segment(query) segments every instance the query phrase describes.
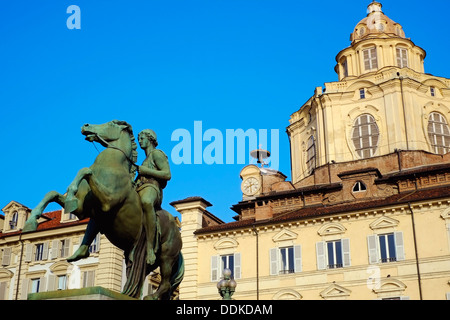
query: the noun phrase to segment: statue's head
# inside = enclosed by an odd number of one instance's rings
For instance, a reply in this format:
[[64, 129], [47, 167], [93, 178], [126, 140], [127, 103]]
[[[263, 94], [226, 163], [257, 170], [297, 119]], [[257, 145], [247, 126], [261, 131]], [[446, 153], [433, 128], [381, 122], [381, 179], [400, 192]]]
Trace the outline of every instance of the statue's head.
[[153, 145], [155, 147], [158, 145], [156, 133], [153, 130], [149, 129], [144, 129], [139, 133], [138, 138], [139, 142], [142, 138], [147, 138]]

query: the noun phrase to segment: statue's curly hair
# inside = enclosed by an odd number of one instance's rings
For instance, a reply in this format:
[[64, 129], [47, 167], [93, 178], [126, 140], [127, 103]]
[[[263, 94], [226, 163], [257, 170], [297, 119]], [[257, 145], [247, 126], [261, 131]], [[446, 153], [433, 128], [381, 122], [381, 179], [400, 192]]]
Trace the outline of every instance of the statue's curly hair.
[[154, 146], [155, 147], [159, 146], [158, 145], [156, 134], [153, 130], [149, 129], [144, 129], [138, 134], [141, 135], [145, 135]]

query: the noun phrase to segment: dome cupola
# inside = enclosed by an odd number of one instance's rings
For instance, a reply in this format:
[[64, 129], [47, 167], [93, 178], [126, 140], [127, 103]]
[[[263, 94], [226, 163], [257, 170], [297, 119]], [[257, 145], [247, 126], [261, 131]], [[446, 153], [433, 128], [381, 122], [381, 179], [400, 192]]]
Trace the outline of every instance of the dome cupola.
[[[376, 1], [372, 1], [367, 8], [367, 16], [357, 23], [350, 37], [351, 45], [337, 54], [336, 59], [337, 64], [335, 70], [338, 75], [340, 81], [345, 79], [363, 76], [377, 72], [382, 69], [392, 67], [401, 69], [408, 68], [420, 73], [424, 73], [424, 61], [426, 54], [425, 50], [417, 46], [408, 38], [406, 38], [402, 26], [385, 15], [382, 10], [382, 4]], [[398, 71], [394, 71], [395, 75]]]
[[382, 4], [378, 2], [374, 1], [368, 6], [367, 12], [367, 16], [358, 23], [350, 37], [352, 44], [362, 40], [370, 38], [387, 37], [396, 37], [405, 38], [405, 34], [401, 25], [395, 22], [385, 15], [382, 10]]

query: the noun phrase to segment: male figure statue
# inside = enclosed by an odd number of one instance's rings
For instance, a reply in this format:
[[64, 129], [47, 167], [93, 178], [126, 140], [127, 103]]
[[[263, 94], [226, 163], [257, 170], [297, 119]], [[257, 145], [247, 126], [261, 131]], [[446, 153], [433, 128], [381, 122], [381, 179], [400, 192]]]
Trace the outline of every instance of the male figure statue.
[[[144, 215], [143, 219], [144, 223], [144, 231], [146, 232], [147, 252], [147, 264], [154, 264], [156, 259], [156, 253], [155, 251], [158, 247], [157, 236], [156, 209], [160, 209], [162, 201], [162, 190], [171, 178], [170, 168], [168, 158], [164, 152], [155, 148], [158, 144], [156, 135], [154, 131], [149, 129], [145, 129], [138, 134], [138, 141], [141, 147], [145, 152], [146, 158], [138, 169], [138, 176], [136, 179], [136, 190], [140, 197]], [[67, 261], [72, 262], [89, 256], [89, 247], [97, 234], [100, 230], [92, 218], [88, 224], [82, 243], [78, 249]], [[134, 249], [130, 255], [133, 259]]]
[[160, 209], [162, 201], [162, 189], [166, 186], [167, 181], [171, 179], [171, 175], [168, 158], [164, 152], [156, 148], [158, 144], [156, 135], [154, 131], [149, 129], [145, 129], [139, 133], [138, 140], [140, 147], [145, 151], [146, 157], [141, 166], [138, 167], [138, 176], [136, 180], [136, 190], [139, 194], [141, 201], [144, 214], [144, 220], [147, 243], [147, 264], [154, 264], [156, 259], [155, 251], [158, 247], [156, 216], [156, 209]]

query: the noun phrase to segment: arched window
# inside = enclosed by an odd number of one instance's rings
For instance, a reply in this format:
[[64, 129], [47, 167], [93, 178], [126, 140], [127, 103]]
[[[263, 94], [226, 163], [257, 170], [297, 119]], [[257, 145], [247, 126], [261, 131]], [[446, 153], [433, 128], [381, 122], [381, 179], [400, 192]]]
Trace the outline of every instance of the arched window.
[[18, 212], [14, 212], [12, 216], [11, 220], [9, 224], [10, 224], [10, 229], [13, 230], [17, 228], [18, 218]]
[[445, 118], [442, 114], [435, 112], [430, 114], [428, 122], [428, 133], [432, 148], [433, 152], [440, 154], [447, 154], [450, 150], [450, 132], [449, 127]]
[[376, 152], [379, 140], [379, 129], [374, 118], [369, 114], [363, 114], [356, 119], [353, 126], [352, 139], [356, 152], [360, 158], [366, 158], [374, 156], [375, 152]]
[[315, 141], [314, 136], [312, 136], [308, 139], [307, 144], [306, 155], [307, 155], [306, 159], [307, 161], [306, 162], [308, 173], [312, 173], [316, 166], [316, 152]]

